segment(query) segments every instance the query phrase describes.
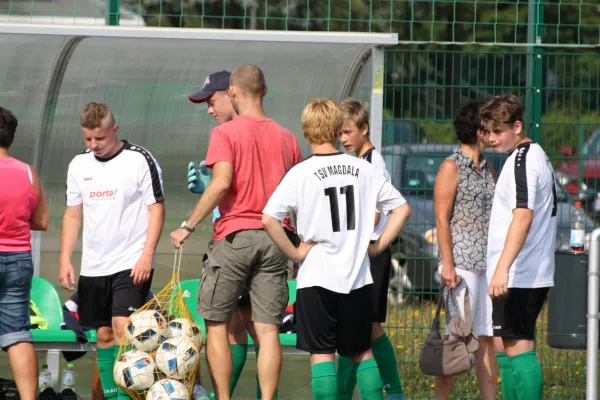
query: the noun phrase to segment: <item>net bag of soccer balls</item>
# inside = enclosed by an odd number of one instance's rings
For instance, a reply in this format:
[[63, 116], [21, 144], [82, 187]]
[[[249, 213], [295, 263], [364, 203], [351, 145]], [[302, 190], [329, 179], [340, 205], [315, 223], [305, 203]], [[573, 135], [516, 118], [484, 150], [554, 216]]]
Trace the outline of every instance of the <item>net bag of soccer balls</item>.
[[169, 399], [190, 400], [194, 382], [198, 370], [202, 345], [202, 334], [198, 326], [194, 321], [184, 301], [184, 295], [179, 283], [179, 274], [174, 274], [170, 282], [150, 301], [130, 316], [124, 330], [124, 339], [120, 348], [113, 372], [115, 382], [121, 388], [134, 400], [165, 400]]

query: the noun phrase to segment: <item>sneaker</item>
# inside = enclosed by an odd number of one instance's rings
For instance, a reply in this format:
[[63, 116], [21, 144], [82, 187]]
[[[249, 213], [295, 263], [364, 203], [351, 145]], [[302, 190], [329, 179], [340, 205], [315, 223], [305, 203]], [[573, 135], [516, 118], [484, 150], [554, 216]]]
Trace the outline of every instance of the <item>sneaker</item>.
[[56, 400], [82, 400], [80, 396], [75, 393], [71, 388], [66, 388], [56, 396]]
[[390, 400], [406, 400], [406, 398], [405, 394], [393, 394], [391, 395], [387, 395], [387, 399]]
[[57, 394], [53, 388], [49, 387], [40, 392], [38, 396], [38, 400], [56, 400]]

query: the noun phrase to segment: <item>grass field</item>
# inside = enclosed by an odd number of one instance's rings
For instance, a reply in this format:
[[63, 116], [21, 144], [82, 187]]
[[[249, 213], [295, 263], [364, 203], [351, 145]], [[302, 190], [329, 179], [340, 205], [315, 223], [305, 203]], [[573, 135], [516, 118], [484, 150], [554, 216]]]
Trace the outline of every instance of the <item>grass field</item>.
[[[429, 331], [429, 327], [435, 311], [435, 305], [428, 302], [402, 307], [390, 307], [389, 312], [390, 317], [386, 327], [389, 336], [396, 349], [400, 373], [408, 399], [434, 399], [433, 378], [422, 375], [418, 363], [420, 350]], [[546, 346], [545, 333], [545, 314], [538, 320], [537, 343], [537, 351], [543, 365], [544, 377], [544, 399], [585, 399], [585, 352], [580, 352], [555, 350]], [[284, 358], [279, 399], [312, 399], [311, 387], [310, 369], [308, 357], [287, 354]], [[254, 355], [249, 353], [245, 369], [236, 388], [235, 398], [254, 399], [256, 387], [255, 381], [256, 367]], [[91, 388], [93, 354], [88, 354], [74, 363], [78, 377], [76, 390], [84, 398], [90, 398]], [[452, 399], [478, 399], [478, 388], [473, 371], [470, 374], [456, 378]], [[0, 377], [11, 377], [5, 352], [0, 357]], [[209, 389], [210, 383], [204, 359], [202, 365], [203, 384]], [[498, 379], [498, 398], [502, 398], [501, 385]], [[67, 365], [61, 359], [61, 370]]]
[[[417, 305], [389, 309], [389, 316], [386, 328], [391, 341], [396, 347], [400, 372], [408, 398], [434, 398], [433, 377], [424, 376], [421, 372], [418, 363], [420, 352], [424, 342], [430, 330], [430, 324], [435, 314], [436, 304], [429, 302], [422, 302]], [[585, 375], [586, 357], [585, 352], [557, 350], [551, 348], [546, 345], [546, 307], [538, 320], [536, 336], [536, 350], [543, 366], [544, 382], [544, 399], [585, 399]], [[456, 378], [453, 393], [454, 399], [478, 399], [478, 387], [474, 372], [472, 371], [467, 375]], [[498, 378], [498, 398], [502, 398], [502, 392], [500, 380]], [[441, 317], [442, 326], [445, 318]]]

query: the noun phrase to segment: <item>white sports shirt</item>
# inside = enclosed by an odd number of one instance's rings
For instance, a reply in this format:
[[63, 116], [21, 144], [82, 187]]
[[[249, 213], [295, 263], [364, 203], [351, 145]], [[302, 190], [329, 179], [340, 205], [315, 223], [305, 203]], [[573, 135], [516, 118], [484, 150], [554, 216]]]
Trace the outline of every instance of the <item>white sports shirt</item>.
[[[371, 163], [371, 164], [376, 170], [378, 172], [384, 176], [385, 180], [391, 184], [391, 178], [389, 174], [384, 160], [380, 153], [374, 148], [370, 148], [361, 158]], [[382, 233], [389, 218], [386, 214], [381, 213], [378, 225], [376, 226], [372, 236], [371, 240], [375, 241], [378, 240]]]
[[147, 206], [164, 200], [162, 172], [158, 164], [149, 151], [139, 146], [124, 141], [123, 147], [113, 156], [107, 159], [98, 158], [88, 150], [74, 157], [68, 168], [66, 196], [66, 206], [75, 206], [83, 203], [83, 241], [81, 270], [80, 276], [105, 276], [133, 268], [142, 254], [147, 235], [149, 216]]
[[550, 287], [554, 285], [555, 255], [555, 248], [557, 224], [557, 198], [553, 167], [541, 146], [535, 143], [529, 142], [520, 145], [510, 154], [503, 167], [496, 185], [489, 226], [487, 252], [487, 280], [491, 280], [504, 247], [509, 227], [513, 217], [513, 209], [518, 208], [528, 208], [533, 210], [533, 218], [529, 232], [522, 248], [510, 269], [508, 287], [521, 288], [531, 288]]
[[297, 164], [289, 170], [269, 200], [263, 212], [281, 221], [291, 210], [297, 214], [297, 232], [306, 243], [317, 242], [300, 266], [297, 280], [298, 288], [317, 286], [339, 293], [348, 293], [373, 282], [367, 252], [375, 221], [375, 209], [386, 214], [406, 202], [399, 192], [367, 161], [340, 152], [331, 154], [316, 154]]

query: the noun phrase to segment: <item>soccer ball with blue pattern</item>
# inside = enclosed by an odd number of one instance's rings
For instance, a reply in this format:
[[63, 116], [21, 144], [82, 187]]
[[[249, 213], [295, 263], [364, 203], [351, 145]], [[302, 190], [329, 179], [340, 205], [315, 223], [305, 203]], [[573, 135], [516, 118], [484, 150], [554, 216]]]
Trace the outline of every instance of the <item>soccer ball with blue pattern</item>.
[[171, 379], [162, 379], [153, 384], [149, 391], [147, 392], [146, 397], [147, 400], [189, 400], [189, 395], [188, 391], [185, 386], [181, 383], [175, 380]]
[[133, 313], [130, 317], [124, 331], [126, 340], [136, 349], [145, 352], [154, 352], [166, 338], [168, 334], [168, 326], [167, 321], [163, 315], [159, 312], [154, 310], [144, 310]]
[[156, 352], [155, 361], [159, 370], [165, 374], [168, 378], [179, 379], [187, 379], [191, 373], [195, 372], [199, 359], [198, 349], [193, 340], [193, 338], [187, 335], [182, 335], [171, 338], [162, 343]]
[[156, 365], [150, 354], [136, 350], [132, 350], [122, 354], [115, 364], [113, 371], [113, 376], [116, 382], [121, 388], [139, 392], [148, 390], [155, 381], [155, 375]]

